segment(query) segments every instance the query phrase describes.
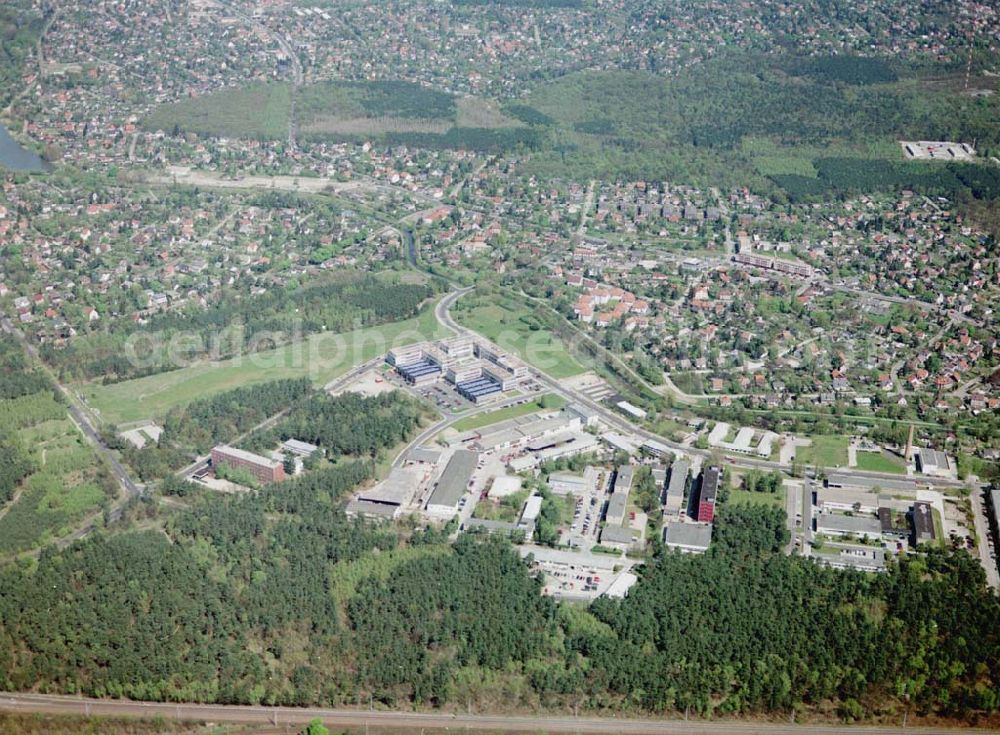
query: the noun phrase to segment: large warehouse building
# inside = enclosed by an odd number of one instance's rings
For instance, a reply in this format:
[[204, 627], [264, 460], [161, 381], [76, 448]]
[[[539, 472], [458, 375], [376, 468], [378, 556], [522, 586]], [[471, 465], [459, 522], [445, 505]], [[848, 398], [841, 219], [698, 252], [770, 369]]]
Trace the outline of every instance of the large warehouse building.
[[456, 450], [437, 482], [435, 488], [427, 502], [426, 510], [429, 515], [445, 519], [450, 519], [457, 513], [459, 501], [467, 491], [478, 461], [478, 453], [466, 450]]

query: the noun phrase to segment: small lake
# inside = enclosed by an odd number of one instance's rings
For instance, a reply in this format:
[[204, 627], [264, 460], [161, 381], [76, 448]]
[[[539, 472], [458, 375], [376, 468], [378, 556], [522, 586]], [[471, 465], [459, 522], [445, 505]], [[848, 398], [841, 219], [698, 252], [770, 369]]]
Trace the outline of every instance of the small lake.
[[12, 137], [4, 126], [0, 123], [0, 167], [13, 171], [38, 172], [51, 170], [51, 165], [46, 162], [35, 152], [24, 148]]

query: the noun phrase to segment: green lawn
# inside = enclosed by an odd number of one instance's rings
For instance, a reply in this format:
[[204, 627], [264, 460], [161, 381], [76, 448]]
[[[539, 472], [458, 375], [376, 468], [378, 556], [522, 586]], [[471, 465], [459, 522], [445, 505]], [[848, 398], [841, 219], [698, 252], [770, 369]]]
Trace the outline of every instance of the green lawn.
[[201, 362], [186, 368], [106, 386], [93, 383], [76, 386], [103, 421], [115, 424], [161, 417], [171, 408], [232, 388], [284, 378], [310, 377], [316, 385], [323, 385], [357, 365], [384, 353], [392, 347], [450, 335], [436, 321], [431, 306], [421, 316], [400, 322], [338, 334], [315, 334], [297, 343], [272, 350], [218, 363]]
[[[545, 410], [556, 410], [565, 405], [566, 401], [560, 396], [553, 394], [547, 394], [538, 400], [523, 404], [510, 406], [490, 412], [473, 415], [462, 419], [453, 424], [451, 428], [459, 432], [464, 432], [535, 412]], [[546, 399], [550, 405], [546, 408], [542, 406], [542, 399]]]
[[902, 459], [900, 459], [876, 452], [865, 452], [859, 451], [856, 456], [857, 462], [856, 469], [865, 471], [886, 473], [905, 474], [906, 469]]
[[827, 468], [840, 467], [848, 467], [848, 450], [849, 438], [845, 436], [816, 435], [811, 437], [813, 446], [805, 447], [797, 447], [796, 452], [796, 458], [799, 463], [809, 465], [819, 466]]
[[557, 379], [578, 375], [586, 371], [567, 350], [563, 342], [548, 329], [541, 328], [529, 321], [530, 313], [526, 307], [512, 308], [497, 304], [478, 304], [469, 309], [457, 308], [453, 310], [453, 316], [460, 323], [496, 343], [502, 348], [517, 355], [526, 362]]
[[785, 497], [785, 490], [783, 486], [780, 491], [773, 493], [752, 492], [739, 489], [731, 489], [729, 495], [729, 502], [734, 503], [771, 506], [784, 507]]

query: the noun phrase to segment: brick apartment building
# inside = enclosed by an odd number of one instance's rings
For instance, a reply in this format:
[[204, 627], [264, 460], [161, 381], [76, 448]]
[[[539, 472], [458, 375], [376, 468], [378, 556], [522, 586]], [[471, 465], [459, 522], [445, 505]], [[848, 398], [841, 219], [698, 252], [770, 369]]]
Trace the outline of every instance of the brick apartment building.
[[714, 518], [714, 512], [718, 488], [721, 477], [721, 471], [719, 467], [713, 466], [707, 468], [703, 471], [696, 518], [699, 522], [712, 523]]
[[262, 483], [282, 482], [285, 478], [284, 463], [229, 446], [221, 445], [213, 448], [211, 454], [212, 467], [224, 466], [235, 469], [241, 469], [247, 471]]

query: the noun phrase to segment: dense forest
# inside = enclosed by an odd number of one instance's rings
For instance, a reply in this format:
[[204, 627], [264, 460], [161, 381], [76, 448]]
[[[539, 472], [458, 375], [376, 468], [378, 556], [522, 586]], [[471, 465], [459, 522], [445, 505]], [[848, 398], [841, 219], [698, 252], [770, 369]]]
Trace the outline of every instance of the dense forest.
[[327, 115], [342, 117], [353, 117], [421, 119], [440, 119], [453, 120], [456, 113], [456, 103], [454, 95], [439, 91], [410, 82], [397, 80], [386, 80], [355, 82], [339, 80], [335, 82], [322, 82], [308, 87], [302, 92], [300, 115], [304, 124]]
[[540, 584], [505, 540], [465, 536], [449, 547], [440, 533], [372, 525], [343, 516], [336, 501], [372, 473], [367, 460], [349, 460], [242, 497], [204, 496], [166, 522], [166, 533], [136, 532], [87, 539], [64, 551], [46, 550], [36, 565], [0, 570], [0, 686], [155, 699], [298, 704], [382, 703], [489, 708], [545, 707], [702, 715], [816, 709], [849, 719], [903, 712], [960, 716], [997, 711], [1000, 676], [1000, 601], [987, 590], [981, 568], [966, 554], [934, 551], [923, 557], [902, 560], [882, 576], [836, 571], [779, 552], [787, 537], [781, 509], [739, 504], [720, 507], [712, 550], [703, 556], [657, 551], [641, 569], [641, 581], [624, 600], [600, 598], [587, 609], [559, 605], [540, 595]]
[[425, 410], [417, 401], [400, 390], [367, 397], [355, 393], [346, 393], [333, 397], [323, 393], [318, 393], [294, 406], [286, 417], [274, 428], [252, 437], [249, 441], [252, 447], [259, 449], [271, 448], [281, 441], [293, 438], [315, 444], [332, 456], [375, 457], [380, 448], [390, 448], [403, 441], [415, 431]]
[[189, 463], [194, 457], [206, 454], [215, 445], [233, 441], [262, 422], [288, 408], [312, 392], [313, 388], [309, 378], [274, 381], [230, 390], [208, 398], [199, 399], [169, 412], [163, 422], [163, 431], [157, 443], [150, 442], [140, 449], [118, 437], [114, 429], [105, 432], [105, 442], [110, 446], [121, 451], [125, 460], [144, 481], [163, 477]]
[[[223, 359], [249, 350], [270, 348], [279, 343], [323, 331], [337, 333], [356, 328], [399, 321], [416, 315], [423, 304], [435, 291], [431, 285], [405, 283], [369, 275], [340, 276], [303, 287], [297, 284], [248, 297], [245, 289], [235, 287], [225, 293], [221, 301], [204, 309], [159, 314], [150, 318], [146, 324], [119, 323], [101, 339], [74, 342], [66, 349], [42, 346], [43, 358], [67, 375], [79, 378], [105, 377], [106, 381], [123, 380], [172, 368], [177, 360], [188, 361], [211, 355], [212, 359]], [[127, 338], [141, 332], [140, 347], [130, 352], [125, 346]], [[176, 334], [184, 334], [183, 349], [170, 340]]]
[[[633, 70], [572, 73], [539, 86], [516, 107], [534, 125], [551, 120], [540, 152], [528, 163], [531, 173], [582, 179], [592, 177], [727, 182], [735, 186], [751, 184], [770, 191], [776, 184], [793, 197], [894, 188], [917, 188], [948, 195], [967, 191], [972, 198], [991, 199], [997, 196], [996, 175], [987, 166], [939, 166], [903, 163], [898, 139], [975, 141], [983, 156], [1000, 146], [996, 121], [1000, 104], [995, 97], [969, 98], [944, 85], [934, 89], [923, 83], [932, 70], [897, 69], [883, 60], [845, 56], [810, 58], [729, 51], [715, 59], [665, 75]], [[793, 161], [816, 166], [817, 177], [783, 176], [784, 172], [759, 168], [751, 147], [763, 140]], [[827, 158], [818, 159], [819, 151], [829, 151]]]

